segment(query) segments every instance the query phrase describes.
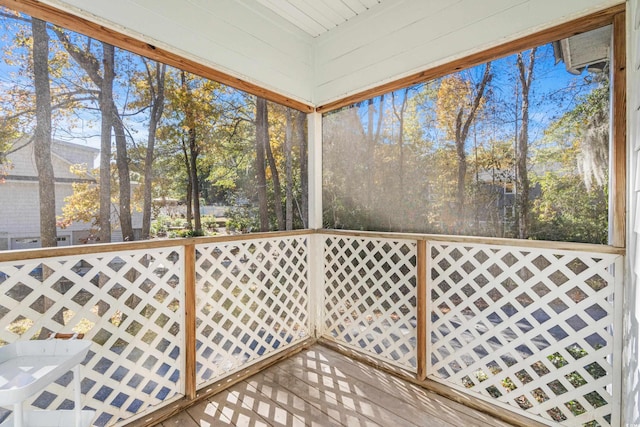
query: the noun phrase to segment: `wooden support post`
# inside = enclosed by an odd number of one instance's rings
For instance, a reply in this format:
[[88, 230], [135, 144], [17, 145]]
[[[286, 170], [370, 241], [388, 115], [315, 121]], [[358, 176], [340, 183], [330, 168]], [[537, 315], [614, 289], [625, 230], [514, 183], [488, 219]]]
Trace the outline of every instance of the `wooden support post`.
[[313, 229], [322, 229], [323, 225], [322, 214], [323, 210], [322, 205], [322, 115], [319, 113], [310, 113], [308, 116], [308, 196], [309, 209], [308, 228]]
[[195, 290], [196, 282], [195, 265], [196, 261], [195, 250], [195, 244], [187, 244], [185, 247], [185, 257], [184, 261], [185, 275], [185, 339], [184, 343], [185, 347], [185, 395], [188, 400], [196, 399], [196, 299]]
[[625, 12], [616, 14], [613, 18], [613, 64], [612, 68], [613, 86], [612, 107], [611, 164], [613, 169], [610, 173], [611, 185], [610, 195], [611, 225], [610, 244], [616, 247], [624, 248], [626, 244], [626, 95], [627, 91], [626, 74], [626, 25]]
[[427, 375], [427, 339], [428, 335], [427, 326], [427, 246], [425, 240], [418, 240], [417, 245], [417, 259], [416, 263], [417, 269], [417, 379], [421, 381], [425, 380]]
[[324, 236], [320, 233], [310, 233], [308, 237], [308, 302], [309, 324], [309, 332], [312, 337], [316, 338], [320, 338], [323, 333], [324, 283], [323, 242]]

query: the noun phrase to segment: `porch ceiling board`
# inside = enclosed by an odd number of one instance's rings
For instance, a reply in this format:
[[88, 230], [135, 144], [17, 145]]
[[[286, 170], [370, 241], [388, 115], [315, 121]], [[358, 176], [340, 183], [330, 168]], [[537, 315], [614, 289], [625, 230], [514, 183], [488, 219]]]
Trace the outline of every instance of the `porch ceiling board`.
[[316, 37], [331, 30], [336, 27], [380, 4], [384, 0], [267, 0], [256, 0], [261, 4], [281, 16], [313, 37]]
[[45, 3], [134, 38], [169, 51], [300, 102], [317, 106], [326, 104], [505, 43], [624, 2], [620, 0], [494, 0], [342, 0], [190, 0], [182, 2], [141, 0], [113, 0], [109, 2], [82, 0], [40, 0]]
[[473, 0], [386, 0], [383, 4], [365, 15], [318, 37], [315, 44], [315, 67], [314, 96], [315, 104], [320, 106], [381, 85], [390, 82], [461, 59], [523, 37], [622, 3], [618, 0], [568, 0], [560, 2], [549, 0], [485, 0], [481, 2]]
[[311, 102], [313, 65], [312, 50], [312, 37], [274, 12], [254, 1], [235, 0], [189, 1], [112, 0], [108, 2], [99, 2], [83, 0], [42, 0], [43, 3], [81, 17], [110, 29], [232, 76], [307, 104]]

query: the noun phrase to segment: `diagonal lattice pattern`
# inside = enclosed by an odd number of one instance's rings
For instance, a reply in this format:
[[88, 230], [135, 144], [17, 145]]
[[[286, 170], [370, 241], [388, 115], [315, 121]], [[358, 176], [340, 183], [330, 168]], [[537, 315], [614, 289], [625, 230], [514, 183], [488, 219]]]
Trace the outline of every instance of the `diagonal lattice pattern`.
[[324, 267], [325, 281], [323, 327], [329, 336], [358, 350], [364, 350], [393, 364], [416, 372], [416, 257], [417, 247], [415, 241], [407, 240], [373, 239], [342, 236], [326, 236], [324, 240]]
[[621, 256], [583, 253], [555, 250], [512, 248], [485, 245], [430, 243], [428, 253], [430, 305], [429, 375], [432, 379], [454, 385], [510, 405], [514, 409], [569, 426], [601, 426], [616, 425], [616, 396], [612, 394], [614, 345], [612, 336], [614, 291], [622, 279], [611, 272], [622, 271]]
[[284, 349], [308, 337], [308, 261], [307, 236], [196, 245], [196, 271], [197, 385], [201, 385], [218, 379], [244, 367], [251, 363]]
[[[52, 332], [82, 332], [93, 344], [81, 369], [83, 404], [97, 411], [94, 426], [105, 426], [133, 416], [180, 395], [183, 389], [180, 369], [183, 364], [182, 340], [184, 300], [183, 247], [176, 247], [78, 256], [69, 256], [0, 264], [0, 339], [2, 344], [28, 339], [44, 339]], [[70, 373], [62, 377], [29, 402], [37, 409], [71, 409], [73, 405], [71, 381], [72, 377]]]

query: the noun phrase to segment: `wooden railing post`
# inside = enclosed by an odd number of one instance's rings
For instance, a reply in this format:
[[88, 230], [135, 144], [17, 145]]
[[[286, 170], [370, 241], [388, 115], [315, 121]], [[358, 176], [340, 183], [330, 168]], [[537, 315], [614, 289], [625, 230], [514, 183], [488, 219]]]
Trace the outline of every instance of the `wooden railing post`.
[[416, 262], [417, 272], [417, 360], [417, 379], [422, 381], [426, 379], [427, 373], [427, 339], [428, 335], [427, 326], [427, 246], [425, 240], [418, 240], [417, 245], [417, 258]]
[[309, 268], [308, 275], [308, 295], [309, 330], [311, 336], [315, 338], [319, 338], [323, 335], [322, 318], [324, 299], [324, 277], [323, 272], [324, 268], [323, 245], [323, 235], [318, 232], [315, 233], [311, 232], [308, 238], [308, 264]]
[[196, 260], [195, 251], [195, 243], [185, 245], [185, 262], [184, 266], [185, 270], [185, 338], [184, 342], [185, 346], [185, 395], [188, 400], [194, 400], [196, 395], [196, 302], [195, 287], [196, 283], [195, 264]]

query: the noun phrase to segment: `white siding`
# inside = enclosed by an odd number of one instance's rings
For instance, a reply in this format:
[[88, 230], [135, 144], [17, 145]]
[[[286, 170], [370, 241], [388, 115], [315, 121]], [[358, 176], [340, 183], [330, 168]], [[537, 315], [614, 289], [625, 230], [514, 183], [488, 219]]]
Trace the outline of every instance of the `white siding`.
[[[23, 236], [28, 237], [39, 236], [39, 204], [38, 181], [12, 181], [8, 180], [0, 185], [0, 221], [0, 234], [5, 232], [14, 237]], [[55, 183], [56, 216], [61, 216], [65, 198], [73, 194], [73, 189], [71, 183]], [[74, 222], [64, 230], [58, 228], [58, 234], [71, 234], [71, 231], [86, 230], [91, 228], [90, 224]]]
[[217, 69], [304, 102], [311, 102], [312, 90], [312, 37], [266, 8], [252, 0], [112, 0], [106, 1], [84, 0], [45, 0], [42, 2], [82, 16], [88, 19]]
[[640, 210], [640, 68], [640, 1], [631, 0], [627, 16], [628, 32], [627, 61], [628, 101], [627, 108], [628, 156], [627, 205], [628, 209], [627, 240], [627, 264], [624, 303], [624, 349], [622, 358], [623, 364], [623, 399], [622, 403], [623, 413], [622, 425], [635, 426], [640, 425], [640, 291], [640, 221], [637, 217]]
[[6, 232], [13, 236], [29, 234], [39, 235], [39, 211], [38, 182], [18, 182], [6, 181], [0, 185], [0, 214], [0, 232]]
[[315, 52], [316, 64], [314, 102], [320, 105], [437, 65], [445, 63], [560, 23], [623, 2], [618, 0], [390, 0], [385, 0], [382, 5], [355, 18], [347, 24], [316, 38]]
[[[89, 175], [80, 177], [71, 172], [71, 166], [75, 164], [84, 164], [88, 170], [93, 168], [94, 161], [99, 151], [91, 148], [55, 141], [52, 145], [52, 163], [55, 177], [68, 179], [91, 178]], [[38, 177], [34, 154], [34, 144], [30, 143], [23, 146], [10, 154], [8, 158], [12, 168], [8, 171], [9, 175], [28, 177]], [[15, 148], [23, 144], [23, 140], [16, 143]]]
[[[34, 154], [34, 144], [31, 143], [8, 155], [11, 166], [4, 182], [0, 182], [0, 235], [4, 235], [10, 238], [21, 237], [36, 237], [40, 236], [39, 213], [39, 185], [37, 180], [24, 180], [24, 177], [38, 177]], [[79, 179], [70, 170], [71, 162], [84, 163], [91, 168], [98, 150], [84, 146], [55, 141], [52, 145], [52, 151], [59, 154], [52, 154], [52, 163], [55, 177], [65, 179]], [[55, 182], [56, 216], [61, 216], [66, 197], [73, 195], [73, 185], [69, 182]], [[58, 236], [71, 236], [73, 231], [90, 230], [91, 224], [74, 222], [64, 230], [58, 228]], [[25, 141], [17, 141], [15, 145], [21, 145]], [[91, 178], [88, 175], [80, 178]], [[13, 179], [14, 176], [21, 179]]]

